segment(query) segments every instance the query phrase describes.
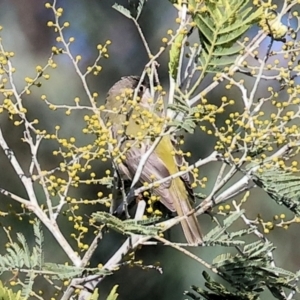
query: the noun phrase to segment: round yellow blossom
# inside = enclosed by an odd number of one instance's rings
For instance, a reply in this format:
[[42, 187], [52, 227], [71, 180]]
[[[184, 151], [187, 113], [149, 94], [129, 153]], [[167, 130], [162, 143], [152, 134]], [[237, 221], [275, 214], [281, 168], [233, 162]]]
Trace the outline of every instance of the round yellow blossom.
[[147, 210], [148, 213], [151, 214], [153, 213], [153, 208], [152, 207], [148, 207]]

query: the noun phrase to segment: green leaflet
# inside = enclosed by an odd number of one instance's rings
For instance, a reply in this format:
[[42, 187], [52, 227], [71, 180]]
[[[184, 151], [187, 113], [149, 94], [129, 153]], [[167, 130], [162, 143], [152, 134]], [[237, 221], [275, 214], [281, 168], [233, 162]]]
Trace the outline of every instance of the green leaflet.
[[283, 299], [281, 291], [285, 288], [292, 290], [297, 290], [297, 282], [299, 275], [277, 267], [274, 267], [269, 255], [276, 248], [269, 242], [258, 241], [247, 245], [242, 250], [243, 254], [238, 254], [234, 255], [229, 253], [220, 255], [215, 258], [213, 262], [213, 267], [216, 268], [218, 273], [228, 284], [221, 284], [210, 277], [208, 273], [203, 272], [203, 276], [206, 282], [205, 283], [207, 290], [202, 289], [196, 286], [191, 287], [192, 291], [184, 293], [193, 299], [199, 299], [199, 294], [207, 300], [216, 299], [226, 300], [230, 299], [235, 300], [241, 299], [248, 300], [261, 299], [260, 294], [265, 290], [269, 289], [272, 293], [275, 299]]
[[201, 7], [197, 6], [196, 0], [190, 0], [189, 3], [194, 8], [193, 19], [196, 24], [199, 34], [202, 50], [199, 57], [200, 65], [202, 66], [203, 72], [217, 72], [223, 69], [223, 67], [234, 63], [241, 50], [243, 49], [243, 46], [236, 43], [247, 30], [263, 16], [263, 7], [257, 8], [251, 4], [249, 0], [232, 0], [206, 1]]
[[169, 68], [169, 73], [172, 77], [172, 78], [176, 79], [178, 70], [180, 56], [182, 48], [182, 43], [184, 39], [185, 35], [186, 34], [179, 33], [172, 44], [169, 53], [169, 62], [168, 66]]
[[225, 234], [225, 232], [234, 222], [240, 218], [240, 217], [244, 212], [244, 210], [242, 210], [238, 212], [234, 212], [224, 219], [222, 226], [217, 225], [204, 236], [204, 241], [207, 246], [219, 245], [227, 247], [242, 245], [244, 244], [244, 241], [235, 239], [236, 237], [240, 237], [242, 236], [250, 233], [249, 229], [239, 230], [238, 232], [234, 232], [231, 234]]
[[123, 7], [123, 6], [116, 3], [112, 6], [113, 8], [126, 17], [130, 19], [133, 19], [138, 20], [142, 12], [142, 10], [147, 0], [143, 0], [135, 1], [136, 0], [130, 1], [131, 0], [127, 1], [129, 2], [130, 10], [127, 9]]
[[[110, 214], [105, 212], [99, 211], [100, 212], [93, 213], [92, 217], [97, 221], [102, 223], [106, 225], [108, 227], [122, 234], [129, 235], [135, 234], [151, 236], [155, 236], [159, 234], [159, 228], [150, 224], [159, 220], [159, 218], [150, 218], [146, 220], [127, 220], [123, 221], [115, 217]], [[147, 226], [144, 225], [149, 225]]]
[[[199, 114], [200, 116], [204, 116], [208, 114], [205, 107], [200, 105], [193, 107], [189, 107], [184, 99], [182, 99], [179, 97], [175, 97], [176, 102], [175, 103], [177, 104], [174, 104], [168, 105], [168, 109], [173, 110], [176, 114], [180, 115], [180, 114], [184, 115], [184, 118], [179, 118], [178, 121], [175, 117], [168, 125], [173, 126], [179, 129], [182, 129], [191, 134], [193, 133], [196, 127], [199, 122], [199, 118], [195, 118], [195, 114]], [[216, 111], [217, 107], [215, 107]]]
[[15, 293], [10, 289], [4, 286], [1, 280], [0, 282], [0, 299], [3, 300], [25, 300], [25, 298], [21, 297], [21, 291], [19, 291], [16, 293]]
[[107, 298], [107, 300], [116, 300], [118, 298], [119, 294], [117, 292], [118, 285], [115, 285], [112, 289], [110, 293]]
[[33, 289], [34, 280], [36, 276], [36, 274], [32, 271], [33, 272], [29, 272], [26, 276], [23, 287], [21, 293], [21, 294], [24, 299], [28, 299], [30, 296]]
[[118, 11], [118, 12], [122, 14], [126, 17], [130, 19], [132, 19], [132, 18], [131, 14], [129, 10], [125, 8], [121, 5], [115, 3], [112, 7], [113, 8]]
[[44, 262], [42, 247], [43, 243], [43, 235], [41, 231], [40, 225], [40, 221], [36, 219], [34, 225], [33, 225], [36, 243], [33, 248], [31, 253], [26, 240], [23, 234], [17, 232], [17, 242], [11, 244], [7, 249], [5, 254], [0, 256], [0, 273], [12, 268], [21, 268], [34, 269], [32, 268], [40, 269]]
[[75, 277], [80, 277], [85, 271], [89, 274], [94, 274], [107, 276], [113, 273], [103, 268], [87, 268], [72, 266], [67, 265], [63, 264], [49, 263], [45, 263], [45, 264], [42, 269], [45, 272], [49, 273], [49, 275], [52, 279], [56, 280], [60, 280], [71, 279]]
[[[119, 295], [116, 291], [117, 291], [118, 285], [115, 285], [111, 290], [107, 298], [105, 299], [108, 300], [115, 300], [117, 299]], [[100, 295], [97, 287], [93, 292], [93, 294], [86, 300], [100, 300]]]
[[[192, 287], [191, 285], [192, 292], [185, 292], [185, 294], [193, 299], [205, 299], [210, 300], [214, 299], [221, 300], [249, 300], [260, 299], [254, 295], [250, 292], [246, 292], [237, 290], [232, 291], [223, 285], [215, 281], [210, 277], [208, 273], [204, 271], [202, 274], [206, 281], [205, 284], [206, 286], [209, 291], [203, 289], [194, 285]], [[199, 298], [199, 294], [200, 295], [205, 298]]]
[[93, 292], [93, 293], [90, 297], [89, 296], [87, 300], [98, 300], [99, 298], [99, 292], [97, 287]]
[[283, 205], [296, 214], [300, 216], [300, 191], [299, 187], [300, 183], [300, 176], [290, 172], [281, 169], [276, 167], [274, 167], [264, 171], [263, 173], [255, 173], [253, 179], [256, 184], [268, 193], [271, 198], [276, 201], [276, 204]]

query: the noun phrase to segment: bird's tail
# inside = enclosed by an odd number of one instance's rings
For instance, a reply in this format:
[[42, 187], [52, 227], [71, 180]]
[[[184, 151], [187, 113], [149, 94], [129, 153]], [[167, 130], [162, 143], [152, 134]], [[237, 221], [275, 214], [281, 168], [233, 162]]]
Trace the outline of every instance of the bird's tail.
[[173, 187], [172, 191], [174, 195], [173, 200], [174, 206], [178, 215], [178, 216], [182, 217], [183, 216], [187, 216], [186, 218], [181, 221], [182, 228], [186, 239], [189, 244], [202, 244], [203, 240], [203, 239], [199, 224], [195, 214], [192, 214], [188, 216], [187, 215], [191, 213], [192, 208], [190, 202], [188, 198], [188, 195], [183, 195], [182, 196], [177, 187]]

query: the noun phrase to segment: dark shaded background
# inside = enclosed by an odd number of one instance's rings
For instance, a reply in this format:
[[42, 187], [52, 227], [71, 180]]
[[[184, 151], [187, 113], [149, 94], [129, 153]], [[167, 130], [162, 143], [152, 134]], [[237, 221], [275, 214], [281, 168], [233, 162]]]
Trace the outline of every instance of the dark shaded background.
[[[110, 58], [101, 60], [103, 70], [98, 77], [90, 76], [89, 83], [92, 91], [97, 91], [102, 102], [110, 86], [122, 76], [141, 73], [148, 60], [146, 52], [134, 24], [112, 8], [114, 1], [101, 0], [96, 1], [65, 0], [58, 3], [66, 11], [61, 20], [70, 21], [71, 27], [65, 31], [66, 36], [74, 36], [76, 41], [71, 49], [74, 55], [79, 54], [83, 57], [81, 67], [92, 64], [97, 54], [96, 45], [109, 39], [113, 42], [109, 49]], [[145, 300], [156, 299], [184, 299], [183, 291], [188, 289], [191, 284], [202, 285], [202, 266], [172, 249], [161, 246], [156, 247], [148, 246], [137, 251], [136, 257], [144, 260], [145, 265], [160, 262], [163, 269], [162, 275], [153, 270], [145, 271], [138, 268], [123, 267], [114, 275], [104, 280], [99, 289], [103, 298], [115, 284], [119, 284], [119, 299]], [[0, 23], [4, 28], [1, 34], [6, 51], [15, 51], [15, 56], [12, 60], [17, 70], [15, 79], [20, 89], [24, 86], [24, 77], [35, 75], [35, 66], [46, 62], [51, 52], [51, 47], [56, 44], [54, 31], [46, 26], [47, 21], [53, 20], [52, 12], [44, 7], [45, 2], [39, 0], [9, 1], [1, 0], [0, 5]], [[81, 134], [83, 113], [74, 113], [66, 118], [65, 111], [50, 111], [40, 98], [43, 93], [55, 104], [73, 104], [74, 97], [80, 96], [84, 105], [88, 103], [80, 83], [67, 56], [59, 56], [54, 59], [58, 65], [57, 69], [50, 71], [51, 79], [43, 84], [40, 90], [36, 88], [30, 96], [24, 97], [24, 102], [29, 111], [29, 116], [40, 120], [40, 127], [53, 133], [55, 125], [62, 125], [61, 135], [66, 137], [75, 136], [79, 143], [86, 144], [89, 139]], [[176, 28], [175, 22], [176, 12], [168, 1], [156, 0], [149, 0], [140, 19], [140, 24], [151, 49], [155, 53], [161, 45], [161, 41], [169, 28]], [[280, 266], [295, 271], [299, 268], [299, 239], [298, 226], [292, 225], [288, 232], [278, 228], [268, 236], [276, 245], [275, 258]], [[255, 190], [245, 206], [248, 210], [247, 216], [254, 219], [259, 212], [265, 219], [269, 219], [276, 213], [288, 213], [284, 208], [276, 206], [262, 191]], [[21, 142], [22, 129], [14, 127], [5, 114], [1, 114], [0, 119], [2, 128], [10, 146], [15, 152], [24, 167], [28, 167], [30, 156], [27, 145]], [[191, 162], [207, 155], [213, 150], [214, 139], [197, 131], [193, 137], [187, 135], [185, 149], [189, 149], [193, 154]], [[125, 237], [113, 233], [105, 236], [92, 260], [92, 266], [105, 262], [118, 248]], [[12, 191], [21, 196], [26, 197], [25, 192], [3, 153], [1, 155], [0, 186]], [[217, 104], [224, 94], [236, 100], [237, 105], [229, 110], [217, 121], [221, 125], [231, 111], [241, 110], [241, 104], [234, 89], [224, 92], [224, 85], [220, 84], [209, 96], [210, 101]], [[45, 231], [45, 255], [48, 262], [63, 262], [67, 259], [50, 234]], [[12, 225], [14, 229], [27, 235], [30, 242], [33, 235], [30, 225], [27, 232], [25, 226], [30, 217], [24, 216], [22, 222], [12, 215], [6, 218], [0, 217], [0, 222], [5, 226]], [[52, 151], [55, 147], [53, 143], [47, 142], [42, 145], [39, 155], [44, 169], [49, 169], [57, 165], [58, 159], [52, 156]], [[234, 250], [216, 247], [191, 250], [209, 262], [220, 253]], [[217, 163], [200, 169], [201, 176], [207, 176], [210, 180], [206, 189], [200, 192], [209, 192], [219, 165]], [[159, 60], [159, 74], [163, 86], [168, 89], [167, 52]], [[74, 196], [93, 199], [103, 187], [91, 186], [73, 192]], [[0, 194], [0, 211], [21, 211], [17, 205], [10, 206], [12, 201]], [[208, 216], [201, 216], [200, 220], [204, 233], [211, 229], [214, 225]], [[59, 221], [67, 237], [72, 231], [72, 225], [62, 216]], [[44, 299], [50, 299], [52, 291], [47, 283], [40, 281], [38, 289], [44, 289]], [[99, 177], [108, 166], [100, 162], [94, 165]], [[182, 240], [181, 230], [172, 230], [169, 237], [175, 240]], [[92, 211], [103, 209], [102, 205], [84, 209], [84, 213], [89, 215]], [[40, 202], [44, 201], [41, 190], [37, 186], [37, 192]], [[258, 96], [265, 95], [266, 84], [264, 82]], [[262, 299], [273, 299], [267, 292]], [[119, 0], [119, 4], [127, 5], [127, 1]], [[1, 239], [6, 239], [4, 233], [0, 231]], [[246, 77], [249, 88], [252, 80]], [[3, 241], [0, 253], [4, 253]], [[3, 275], [4, 281], [8, 278]]]

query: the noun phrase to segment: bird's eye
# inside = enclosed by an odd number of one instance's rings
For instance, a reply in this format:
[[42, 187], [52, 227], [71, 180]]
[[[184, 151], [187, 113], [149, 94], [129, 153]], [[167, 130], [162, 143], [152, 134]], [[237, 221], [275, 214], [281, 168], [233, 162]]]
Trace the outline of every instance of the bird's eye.
[[145, 92], [145, 86], [144, 85], [140, 85], [139, 89], [139, 93], [142, 94]]

